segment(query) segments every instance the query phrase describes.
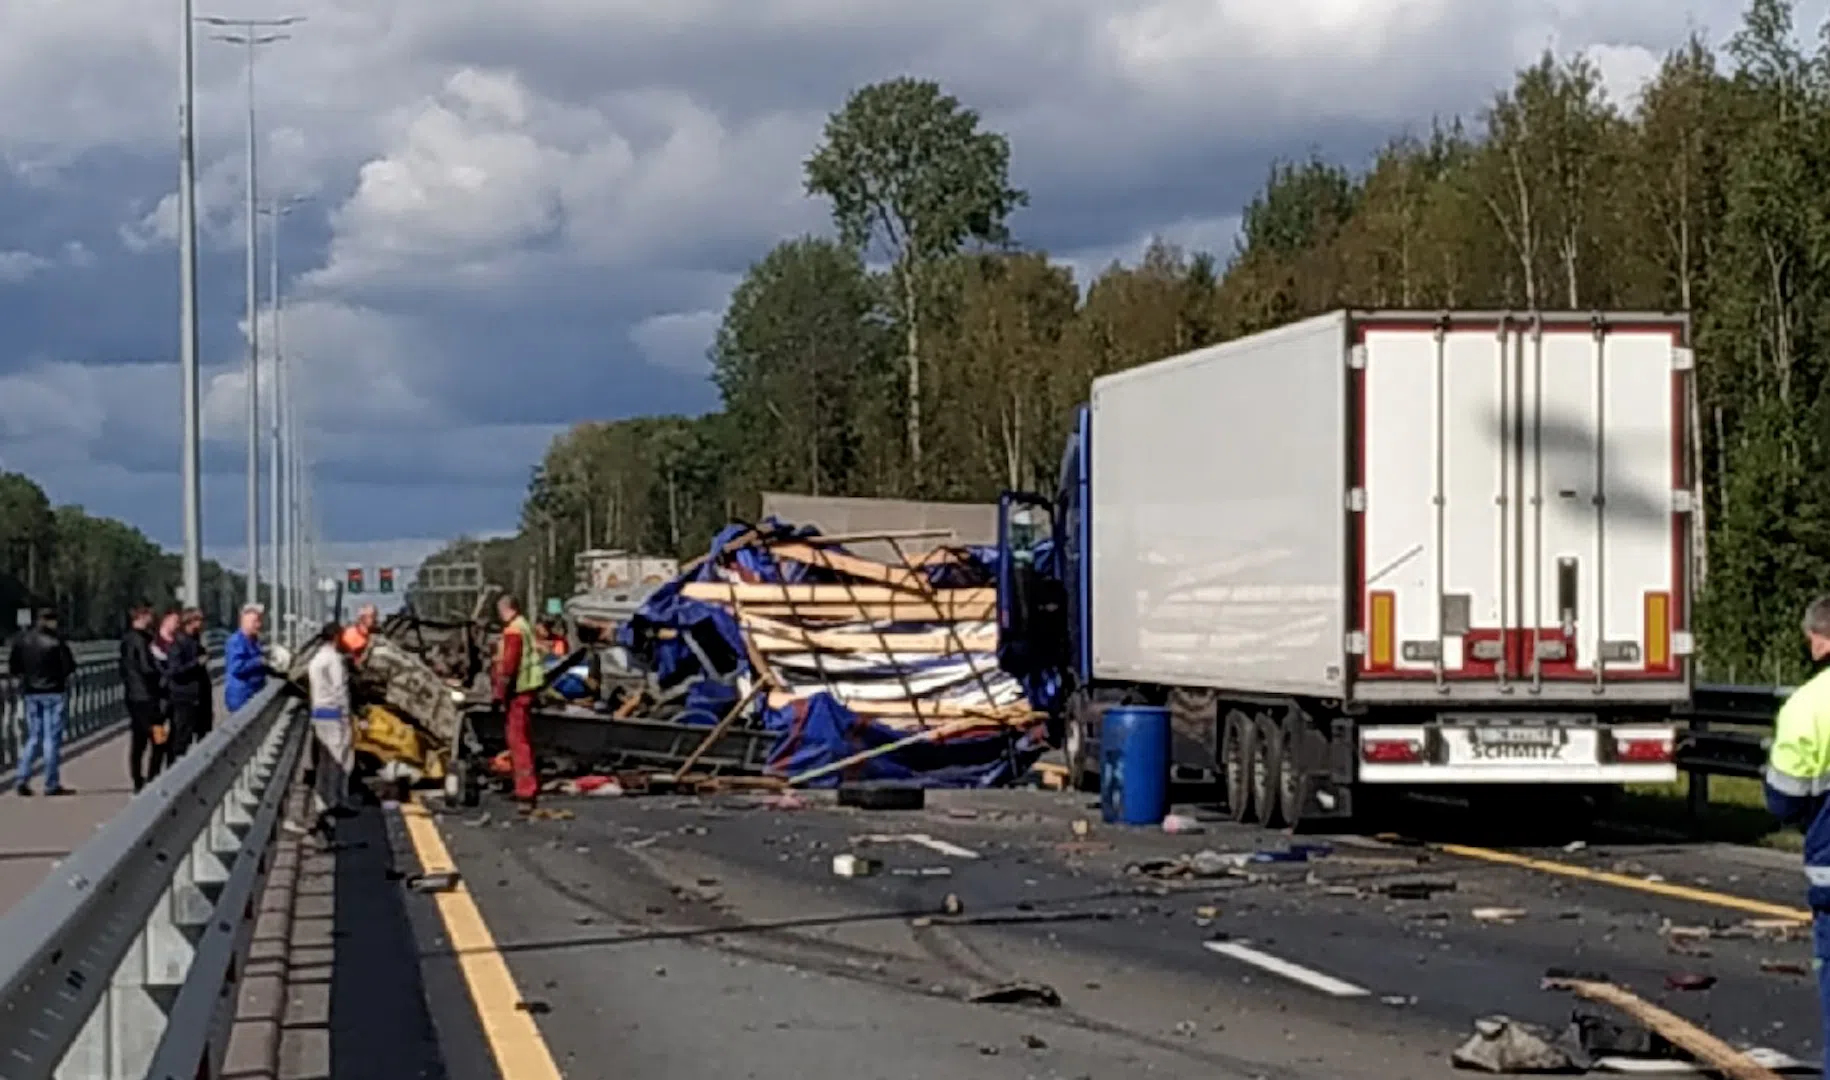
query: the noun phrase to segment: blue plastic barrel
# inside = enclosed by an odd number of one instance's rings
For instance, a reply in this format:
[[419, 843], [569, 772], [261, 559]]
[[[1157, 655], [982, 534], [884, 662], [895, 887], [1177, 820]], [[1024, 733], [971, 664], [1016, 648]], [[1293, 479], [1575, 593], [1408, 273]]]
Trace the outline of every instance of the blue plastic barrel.
[[1102, 816], [1106, 823], [1146, 826], [1160, 825], [1168, 813], [1172, 746], [1170, 712], [1166, 707], [1137, 705], [1111, 707], [1103, 714], [1100, 743], [1101, 762], [1100, 783]]

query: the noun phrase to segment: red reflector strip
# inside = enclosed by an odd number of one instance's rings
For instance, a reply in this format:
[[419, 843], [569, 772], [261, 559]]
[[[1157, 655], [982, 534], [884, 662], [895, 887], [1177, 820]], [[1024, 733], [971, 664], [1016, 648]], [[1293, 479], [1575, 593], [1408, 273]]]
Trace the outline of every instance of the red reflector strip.
[[1421, 762], [1423, 750], [1421, 742], [1408, 739], [1381, 739], [1362, 742], [1361, 752], [1362, 760], [1367, 763], [1384, 764], [1404, 764]]
[[1646, 739], [1621, 739], [1616, 742], [1616, 760], [1623, 763], [1668, 763], [1673, 760], [1673, 746], [1670, 740], [1662, 738], [1650, 738]]

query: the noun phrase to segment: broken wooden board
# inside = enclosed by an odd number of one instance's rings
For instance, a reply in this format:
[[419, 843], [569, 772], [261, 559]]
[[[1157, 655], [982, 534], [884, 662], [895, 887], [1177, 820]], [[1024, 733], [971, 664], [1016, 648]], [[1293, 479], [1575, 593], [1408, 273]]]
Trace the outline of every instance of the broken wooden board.
[[914, 593], [900, 594], [893, 600], [863, 603], [744, 603], [740, 615], [770, 618], [792, 618], [802, 622], [828, 621], [837, 623], [860, 622], [921, 622], [986, 621], [997, 617], [995, 596], [978, 599], [957, 599], [947, 594], [978, 590], [944, 590], [937, 594], [947, 598], [944, 603], [929, 601]]
[[892, 656], [932, 656], [960, 653], [995, 653], [998, 648], [996, 630], [974, 632], [969, 634], [939, 630], [920, 632], [878, 632], [854, 630], [809, 630], [781, 624], [764, 627], [746, 621], [746, 627], [752, 627], [749, 636], [759, 652], [765, 654], [807, 652], [877, 654]]
[[748, 607], [753, 604], [880, 604], [911, 600], [925, 600], [939, 608], [947, 621], [962, 618], [952, 612], [954, 608], [965, 605], [996, 605], [996, 589], [990, 587], [937, 590], [931, 593], [913, 593], [880, 585], [689, 582], [682, 586], [681, 595], [688, 599], [726, 604], [741, 603]]
[[1734, 1080], [1781, 1080], [1780, 1076], [1691, 1022], [1645, 1000], [1618, 985], [1592, 980], [1548, 978], [1542, 984], [1548, 989], [1566, 990], [1582, 998], [1619, 1009], [1656, 1032], [1700, 1061]]
[[785, 541], [769, 545], [767, 549], [771, 555], [834, 571], [847, 576], [900, 589], [923, 592], [931, 591], [931, 587], [921, 572], [905, 567], [895, 567], [873, 560], [796, 541]]

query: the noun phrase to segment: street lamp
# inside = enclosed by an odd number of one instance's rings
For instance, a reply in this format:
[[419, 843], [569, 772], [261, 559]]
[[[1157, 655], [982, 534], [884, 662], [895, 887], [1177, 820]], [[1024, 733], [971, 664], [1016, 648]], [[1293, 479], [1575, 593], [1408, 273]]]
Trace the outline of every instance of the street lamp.
[[257, 47], [289, 39], [290, 34], [267, 32], [304, 21], [302, 15], [283, 18], [262, 20], [202, 17], [199, 21], [214, 27], [235, 29], [241, 32], [213, 34], [214, 39], [246, 47], [247, 57], [246, 203], [246, 296], [248, 331], [247, 377], [248, 381], [247, 489], [246, 494], [248, 569], [246, 577], [246, 603], [259, 602], [259, 441], [258, 368], [259, 355], [258, 312], [258, 288], [255, 64]]
[[198, 347], [194, 111], [194, 29], [193, 0], [182, 0], [182, 34], [180, 74], [180, 152], [178, 198], [180, 271], [180, 315], [179, 320], [182, 430], [181, 469], [182, 503], [182, 559], [183, 603], [190, 606], [202, 606], [202, 584], [200, 380]]
[[270, 352], [274, 368], [273, 407], [271, 411], [269, 459], [269, 586], [273, 601], [275, 633], [285, 636], [286, 620], [294, 605], [296, 594], [288, 595], [294, 584], [285, 554], [297, 542], [292, 534], [285, 496], [290, 484], [291, 451], [284, 439], [291, 423], [288, 391], [289, 373], [283, 365], [281, 342], [281, 323], [282, 305], [279, 244], [282, 218], [307, 200], [302, 196], [272, 202], [260, 211], [270, 218], [269, 254], [270, 258], [269, 300], [272, 316]]

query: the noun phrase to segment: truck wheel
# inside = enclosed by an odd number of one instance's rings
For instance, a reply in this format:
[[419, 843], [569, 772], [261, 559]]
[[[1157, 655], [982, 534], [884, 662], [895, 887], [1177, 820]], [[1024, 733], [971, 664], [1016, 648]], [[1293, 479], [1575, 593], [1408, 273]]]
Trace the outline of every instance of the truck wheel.
[[1300, 765], [1305, 725], [1303, 716], [1292, 711], [1276, 728], [1278, 739], [1279, 779], [1278, 790], [1279, 815], [1283, 823], [1293, 829], [1298, 828], [1302, 820], [1304, 807], [1304, 772]]
[[1229, 710], [1225, 720], [1221, 750], [1221, 769], [1229, 815], [1235, 822], [1248, 823], [1254, 820], [1252, 801], [1251, 771], [1252, 747], [1255, 742], [1255, 725], [1243, 713]]
[[1279, 827], [1284, 824], [1280, 793], [1285, 762], [1281, 726], [1272, 717], [1260, 715], [1256, 720], [1253, 743], [1252, 772], [1253, 799], [1257, 807], [1260, 823], [1269, 827]]

